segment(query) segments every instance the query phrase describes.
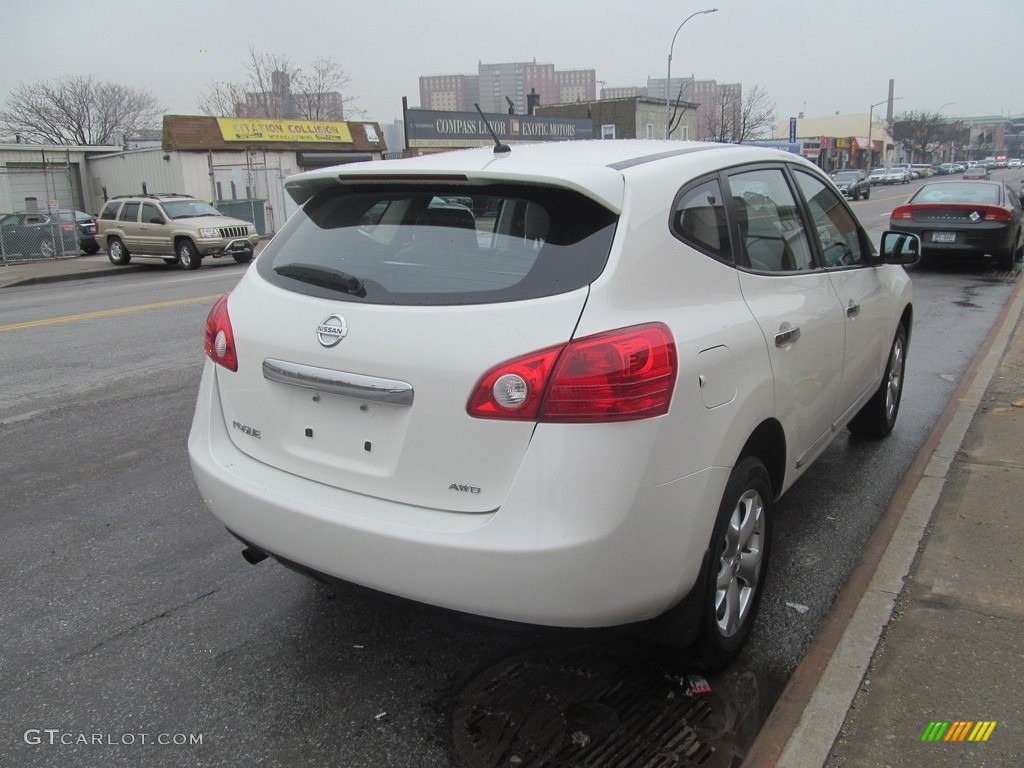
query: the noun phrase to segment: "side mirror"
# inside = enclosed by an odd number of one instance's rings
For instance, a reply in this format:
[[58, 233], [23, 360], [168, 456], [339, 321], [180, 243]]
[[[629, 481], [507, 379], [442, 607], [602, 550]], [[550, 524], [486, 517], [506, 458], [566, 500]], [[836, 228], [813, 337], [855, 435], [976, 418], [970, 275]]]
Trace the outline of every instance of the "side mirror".
[[892, 231], [884, 231], [881, 240], [880, 257], [882, 262], [891, 264], [914, 265], [920, 260], [921, 250], [921, 242], [919, 236], [915, 234]]

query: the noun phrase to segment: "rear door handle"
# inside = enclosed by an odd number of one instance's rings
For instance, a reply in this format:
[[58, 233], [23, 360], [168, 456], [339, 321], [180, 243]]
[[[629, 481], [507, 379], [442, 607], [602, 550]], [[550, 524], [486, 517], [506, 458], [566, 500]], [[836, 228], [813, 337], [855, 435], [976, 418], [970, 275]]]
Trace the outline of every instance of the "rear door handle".
[[791, 326], [787, 323], [783, 323], [779, 331], [775, 336], [775, 346], [782, 347], [798, 340], [800, 336], [800, 328]]
[[852, 300], [851, 299], [846, 310], [847, 317], [856, 317], [859, 313], [861, 308], [859, 303], [857, 303]]

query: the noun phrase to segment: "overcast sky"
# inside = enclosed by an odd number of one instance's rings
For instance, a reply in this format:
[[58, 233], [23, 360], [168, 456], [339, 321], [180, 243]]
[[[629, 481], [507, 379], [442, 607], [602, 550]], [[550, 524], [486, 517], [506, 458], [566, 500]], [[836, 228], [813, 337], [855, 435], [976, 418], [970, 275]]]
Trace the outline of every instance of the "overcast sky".
[[196, 100], [211, 80], [243, 81], [249, 45], [263, 52], [284, 55], [301, 67], [322, 54], [340, 64], [352, 78], [347, 93], [370, 118], [385, 124], [400, 116], [402, 96], [418, 107], [418, 76], [432, 74], [475, 73], [478, 63], [533, 61], [555, 64], [556, 69], [595, 69], [597, 78], [610, 86], [644, 85], [648, 76], [664, 77], [673, 32], [690, 13], [718, 5], [718, 12], [694, 17], [680, 31], [674, 49], [671, 74], [766, 87], [781, 120], [803, 111], [809, 117], [868, 112], [870, 105], [887, 98], [889, 79], [895, 79], [895, 111], [942, 109], [945, 115], [1024, 114], [1024, 0], [989, 0], [983, 3], [952, 0], [744, 0], [612, 2], [608, 0], [516, 0], [496, 3], [407, 0], [373, 3], [332, 0], [267, 1], [183, 0], [156, 3], [50, 0], [44, 4], [3, 0], [4, 41], [0, 48], [0, 99], [5, 100], [13, 86], [80, 73], [151, 91], [170, 114], [197, 114]]

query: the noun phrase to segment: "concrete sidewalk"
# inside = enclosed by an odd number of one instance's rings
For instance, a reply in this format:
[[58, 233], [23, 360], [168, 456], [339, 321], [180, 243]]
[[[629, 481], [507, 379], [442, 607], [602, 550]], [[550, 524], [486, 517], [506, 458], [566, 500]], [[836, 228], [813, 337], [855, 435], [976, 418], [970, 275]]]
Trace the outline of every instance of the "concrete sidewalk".
[[[840, 595], [743, 762], [743, 768], [894, 768], [959, 766], [999, 768], [1024, 765], [1024, 628], [1024, 592], [1017, 584], [1024, 569], [1024, 327], [1024, 281], [1019, 281], [1001, 316], [897, 492]], [[116, 267], [103, 254], [69, 259], [0, 265], [0, 287], [104, 276], [149, 267], [145, 264]], [[984, 723], [995, 723], [984, 742], [969, 739]]]

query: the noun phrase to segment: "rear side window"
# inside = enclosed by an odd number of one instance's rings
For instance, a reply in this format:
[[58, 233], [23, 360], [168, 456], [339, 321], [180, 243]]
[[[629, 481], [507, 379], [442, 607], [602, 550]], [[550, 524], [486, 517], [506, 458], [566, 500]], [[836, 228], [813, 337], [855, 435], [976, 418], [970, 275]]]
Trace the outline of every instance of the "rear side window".
[[118, 209], [120, 205], [120, 201], [111, 201], [106, 203], [98, 218], [105, 220], [112, 220], [116, 219]]
[[138, 221], [138, 214], [140, 206], [138, 202], [126, 202], [122, 207], [118, 220], [134, 222]]
[[712, 179], [684, 192], [680, 197], [674, 208], [672, 227], [674, 234], [683, 241], [721, 260], [731, 261], [731, 248], [723, 198], [718, 180]]
[[617, 217], [594, 201], [570, 190], [522, 185], [506, 185], [434, 187], [420, 184], [337, 187], [320, 192], [294, 215], [257, 261], [260, 276], [281, 287], [307, 294], [367, 303], [410, 305], [460, 305], [522, 300], [568, 292], [589, 284], [604, 270]]

